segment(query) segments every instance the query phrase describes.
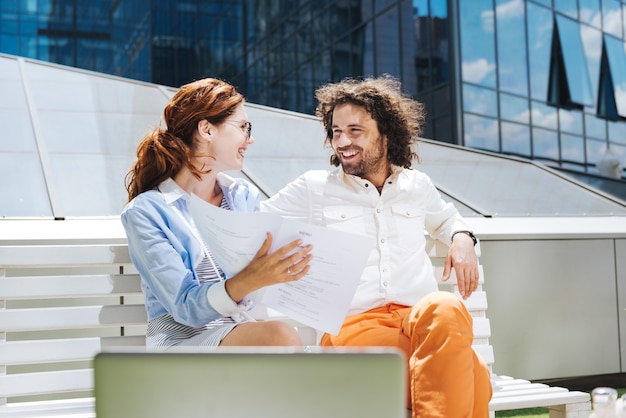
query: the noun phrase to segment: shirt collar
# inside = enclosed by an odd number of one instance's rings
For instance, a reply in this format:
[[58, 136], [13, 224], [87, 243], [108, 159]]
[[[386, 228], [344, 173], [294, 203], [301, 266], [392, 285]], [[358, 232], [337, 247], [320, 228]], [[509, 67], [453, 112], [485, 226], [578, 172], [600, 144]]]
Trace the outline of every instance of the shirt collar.
[[[356, 191], [357, 187], [363, 189], [368, 188], [364, 185], [372, 183], [358, 176], [347, 174], [343, 171], [343, 167], [339, 166], [336, 172], [343, 180], [346, 185], [352, 186]], [[394, 183], [398, 181], [398, 177], [404, 172], [404, 168], [391, 164], [391, 173], [389, 177], [385, 180], [385, 183], [390, 182]]]
[[172, 178], [168, 178], [159, 184], [157, 187], [163, 196], [167, 204], [169, 205], [176, 201], [176, 200], [183, 199], [188, 202], [189, 196]]
[[[158, 184], [157, 188], [162, 194], [167, 204], [169, 205], [178, 200], [182, 199], [188, 203], [190, 197], [188, 193], [179, 186], [171, 177]], [[229, 187], [235, 183], [235, 179], [223, 173], [218, 173], [217, 178], [217, 182], [222, 188], [225, 195], [229, 192]]]

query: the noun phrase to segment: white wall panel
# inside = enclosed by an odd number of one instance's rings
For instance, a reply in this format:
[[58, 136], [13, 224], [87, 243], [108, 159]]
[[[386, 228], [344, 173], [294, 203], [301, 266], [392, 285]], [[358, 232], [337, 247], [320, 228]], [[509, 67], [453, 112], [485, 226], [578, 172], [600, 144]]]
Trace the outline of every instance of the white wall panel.
[[615, 249], [616, 258], [617, 280], [618, 312], [620, 335], [621, 359], [621, 372], [626, 374], [626, 239], [617, 239]]
[[528, 379], [540, 379], [614, 373], [620, 372], [619, 335], [617, 308], [614, 240], [610, 239], [482, 241], [482, 262], [485, 273], [485, 287], [488, 297], [489, 307], [487, 314], [492, 324], [492, 342], [495, 352], [495, 372]]

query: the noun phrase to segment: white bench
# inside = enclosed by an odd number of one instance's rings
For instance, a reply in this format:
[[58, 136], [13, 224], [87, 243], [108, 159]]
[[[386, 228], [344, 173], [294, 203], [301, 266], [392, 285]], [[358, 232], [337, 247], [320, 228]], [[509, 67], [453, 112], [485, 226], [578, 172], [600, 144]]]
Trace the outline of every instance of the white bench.
[[[102, 349], [120, 346], [141, 346], [145, 343], [146, 314], [144, 309], [139, 277], [131, 263], [125, 244], [73, 244], [69, 245], [21, 245], [0, 247], [0, 417], [94, 417], [93, 378], [92, 359]], [[591, 411], [589, 394], [508, 377], [493, 375], [494, 395], [489, 407], [493, 417], [494, 411], [538, 407], [549, 408], [551, 418], [587, 418]], [[490, 326], [486, 315], [487, 299], [482, 287], [483, 276], [481, 267], [481, 286], [466, 303], [474, 319], [474, 347], [492, 366], [494, 361], [493, 351], [489, 342]], [[446, 248], [430, 241], [429, 252], [440, 278]], [[313, 343], [311, 330], [302, 329], [300, 333]], [[442, 284], [442, 289], [454, 291], [454, 284]]]

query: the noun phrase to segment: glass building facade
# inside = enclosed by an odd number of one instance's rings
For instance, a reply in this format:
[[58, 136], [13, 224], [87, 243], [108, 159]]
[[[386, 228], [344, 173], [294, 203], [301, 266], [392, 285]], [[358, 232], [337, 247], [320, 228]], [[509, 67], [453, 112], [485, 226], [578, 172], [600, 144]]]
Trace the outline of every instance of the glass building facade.
[[174, 87], [204, 76], [220, 77], [238, 86], [250, 102], [310, 114], [315, 110], [314, 91], [321, 84], [351, 76], [390, 74], [401, 80], [407, 93], [425, 103], [429, 117], [423, 136], [445, 142], [537, 160], [556, 168], [593, 176], [600, 173], [597, 163], [611, 155], [626, 165], [626, 0], [220, 0], [0, 0], [0, 52], [42, 60]]
[[597, 163], [609, 153], [614, 153], [623, 161], [626, 156], [626, 72], [625, 34], [626, 3], [615, 0], [545, 0], [541, 1], [501, 0], [461, 0], [459, 4], [459, 23], [460, 101], [463, 116], [457, 122], [461, 127], [463, 145], [545, 161], [551, 165], [575, 171], [598, 173]]

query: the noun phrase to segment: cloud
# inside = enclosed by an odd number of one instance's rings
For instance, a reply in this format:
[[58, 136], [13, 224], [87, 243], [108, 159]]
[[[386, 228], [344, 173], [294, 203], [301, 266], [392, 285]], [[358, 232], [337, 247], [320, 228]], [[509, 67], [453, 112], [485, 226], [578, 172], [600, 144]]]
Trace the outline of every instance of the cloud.
[[482, 27], [483, 31], [487, 33], [493, 33], [494, 31], [494, 26], [495, 22], [494, 15], [494, 11], [492, 10], [486, 10], [481, 13], [481, 17]]
[[585, 25], [581, 25], [581, 29], [580, 33], [586, 58], [592, 59], [599, 62], [601, 56], [602, 50], [602, 35], [599, 30]]
[[601, 27], [601, 15], [599, 10], [595, 10], [587, 8], [581, 8], [579, 12], [581, 21], [589, 23], [593, 26], [597, 27]]
[[539, 126], [554, 129], [556, 129], [558, 121], [558, 115], [557, 111], [547, 107], [542, 110], [536, 108], [531, 111], [532, 122], [534, 126]]
[[501, 4], [496, 7], [496, 15], [498, 19], [515, 18], [524, 16], [524, 4], [522, 0], [512, 0], [508, 2]]
[[613, 35], [621, 37], [622, 30], [621, 19], [621, 12], [620, 8], [615, 10], [612, 10], [604, 16], [604, 31]]
[[474, 116], [468, 116], [464, 118], [464, 140], [466, 146], [499, 151], [499, 132], [497, 119], [485, 118]]
[[467, 82], [479, 83], [488, 75], [494, 71], [496, 67], [494, 63], [490, 63], [484, 58], [480, 58], [476, 60], [468, 62], [464, 61], [462, 64], [462, 68], [463, 80]]

